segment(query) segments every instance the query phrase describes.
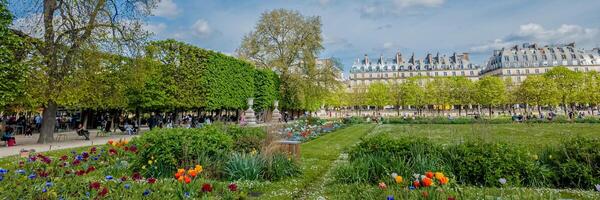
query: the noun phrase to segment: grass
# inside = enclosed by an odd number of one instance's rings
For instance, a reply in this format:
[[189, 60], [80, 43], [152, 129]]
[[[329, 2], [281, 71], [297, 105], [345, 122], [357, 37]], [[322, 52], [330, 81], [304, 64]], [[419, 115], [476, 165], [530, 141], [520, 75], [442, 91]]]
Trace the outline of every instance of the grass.
[[[305, 143], [301, 144], [301, 160], [302, 176], [290, 178], [275, 182], [245, 181], [238, 182], [238, 185], [246, 191], [250, 191], [250, 199], [316, 199], [321, 196], [330, 199], [385, 199], [387, 195], [393, 194], [396, 199], [417, 199], [421, 197], [419, 192], [409, 191], [391, 186], [385, 192], [375, 185], [365, 184], [343, 184], [333, 183], [328, 173], [340, 162], [345, 162], [344, 151], [361, 140], [359, 138], [373, 136], [377, 134], [388, 133], [395, 137], [407, 136], [428, 139], [435, 143], [443, 144], [456, 143], [473, 139], [488, 141], [496, 141], [530, 146], [533, 148], [544, 145], [557, 145], [565, 138], [578, 136], [585, 137], [599, 137], [600, 124], [488, 124], [449, 125], [431, 124], [409, 125], [381, 125], [361, 124], [344, 128]], [[458, 199], [495, 199], [501, 196], [505, 199], [558, 199], [562, 198], [579, 199], [600, 199], [600, 192], [576, 190], [519, 188], [485, 188], [466, 186], [456, 186], [452, 189], [448, 189], [449, 193], [457, 194]], [[81, 147], [81, 148], [58, 150], [47, 153], [54, 155], [65, 154], [73, 150], [82, 150], [90, 147]], [[0, 159], [0, 166], [15, 162], [19, 157], [14, 156]]]
[[322, 190], [317, 187], [324, 182], [324, 174], [328, 172], [343, 150], [355, 144], [375, 126], [373, 125], [356, 125], [336, 131], [305, 143], [301, 145], [301, 163], [303, 174], [299, 177], [276, 182], [268, 183], [253, 182], [241, 183], [252, 188], [251, 190], [261, 191], [263, 194], [256, 199], [300, 199], [304, 198], [308, 195], [313, 194]]
[[435, 143], [444, 144], [454, 144], [469, 140], [481, 140], [485, 142], [501, 142], [527, 146], [535, 148], [547, 145], [552, 146], [559, 145], [565, 138], [580, 137], [600, 137], [600, 124], [571, 123], [573, 124], [455, 124], [437, 124], [383, 125], [377, 127], [369, 136], [384, 133], [388, 133], [394, 137], [402, 137], [406, 136], [427, 139]]

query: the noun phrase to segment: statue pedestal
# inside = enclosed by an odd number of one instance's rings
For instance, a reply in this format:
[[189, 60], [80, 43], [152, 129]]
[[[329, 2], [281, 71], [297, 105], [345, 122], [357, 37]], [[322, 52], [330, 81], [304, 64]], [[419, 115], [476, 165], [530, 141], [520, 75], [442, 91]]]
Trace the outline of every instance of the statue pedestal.
[[272, 114], [271, 121], [273, 123], [279, 123], [281, 118], [281, 115], [279, 110], [278, 109], [274, 109]]
[[254, 110], [251, 108], [250, 108], [244, 112], [244, 120], [245, 118], [246, 125], [256, 125], [256, 118]]

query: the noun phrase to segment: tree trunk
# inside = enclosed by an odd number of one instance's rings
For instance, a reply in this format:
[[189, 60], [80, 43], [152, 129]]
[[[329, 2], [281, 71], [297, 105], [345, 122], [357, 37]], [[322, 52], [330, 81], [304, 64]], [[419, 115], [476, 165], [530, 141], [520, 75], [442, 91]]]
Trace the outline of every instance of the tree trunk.
[[492, 117], [492, 107], [490, 104], [489, 109], [489, 115], [491, 119]]
[[538, 108], [539, 117], [541, 120], [542, 116], [542, 112], [540, 104], [538, 102], [537, 108]]
[[58, 106], [55, 102], [51, 101], [49, 101], [47, 105], [44, 109], [42, 116], [43, 116], [41, 129], [39, 138], [37, 143], [42, 144], [43, 144], [55, 141], [54, 140], [53, 134], [56, 123], [56, 114], [58, 107]]

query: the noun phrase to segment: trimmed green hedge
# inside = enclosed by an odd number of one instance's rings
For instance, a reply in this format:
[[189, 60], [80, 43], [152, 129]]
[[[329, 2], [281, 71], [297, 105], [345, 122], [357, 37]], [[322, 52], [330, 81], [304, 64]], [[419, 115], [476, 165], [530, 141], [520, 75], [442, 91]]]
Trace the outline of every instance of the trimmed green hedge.
[[408, 138], [393, 139], [385, 134], [376, 136], [365, 139], [349, 151], [349, 163], [340, 166], [334, 170], [334, 178], [341, 183], [376, 183], [382, 181], [391, 183], [390, 174], [397, 173], [405, 177], [410, 177], [414, 173], [421, 173], [427, 171], [442, 171], [449, 175], [452, 179], [462, 184], [482, 186], [500, 186], [499, 179], [504, 177], [507, 181], [507, 185], [519, 186], [591, 189], [600, 182], [600, 147], [600, 139], [573, 138], [556, 147], [549, 147], [542, 149], [538, 152], [530, 152], [524, 147], [516, 145], [497, 143], [487, 143], [471, 141], [462, 144], [445, 146], [435, 145], [424, 140]]
[[[516, 123], [518, 122], [513, 122], [511, 118], [503, 117], [494, 118], [490, 119], [486, 118], [481, 118], [479, 119], [462, 117], [450, 119], [446, 117], [428, 117], [406, 118], [402, 118], [394, 117], [392, 118], [384, 118], [383, 123], [386, 124], [497, 124]], [[531, 119], [523, 121], [522, 123], [587, 123], [600, 123], [600, 118], [592, 117], [588, 117], [571, 121], [566, 118], [562, 116], [559, 116], [550, 121], [546, 119]], [[353, 122], [358, 123], [364, 122], [364, 120], [361, 121], [354, 119]]]

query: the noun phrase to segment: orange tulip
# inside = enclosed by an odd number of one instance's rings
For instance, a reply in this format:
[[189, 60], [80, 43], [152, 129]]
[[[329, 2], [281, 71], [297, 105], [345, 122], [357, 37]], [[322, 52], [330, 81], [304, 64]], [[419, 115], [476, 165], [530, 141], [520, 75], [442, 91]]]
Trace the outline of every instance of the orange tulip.
[[445, 177], [445, 175], [444, 174], [440, 172], [437, 172], [433, 175], [435, 175], [435, 178], [439, 180], [443, 177]]
[[395, 182], [398, 184], [402, 183], [403, 179], [402, 176], [396, 176], [395, 178]]
[[187, 184], [191, 182], [191, 178], [189, 176], [185, 176], [185, 183]]
[[443, 177], [438, 180], [441, 182], [439, 183], [443, 185], [448, 183], [449, 179], [447, 177]]
[[180, 182], [183, 182], [184, 180], [184, 176], [180, 176], [176, 179]]
[[190, 170], [192, 169], [188, 170], [188, 175], [193, 176], [191, 177], [196, 177], [198, 172], [195, 170]]
[[433, 182], [432, 183], [432, 179], [428, 178], [424, 178], [422, 181], [422, 185], [425, 187], [427, 187], [431, 186]]
[[429, 172], [426, 172], [425, 176], [426, 174], [426, 177], [430, 178], [430, 179], [434, 177], [434, 175], [431, 171], [427, 171]]
[[197, 173], [201, 173], [203, 171], [203, 167], [201, 165], [197, 165], [195, 166], [195, 170]]

